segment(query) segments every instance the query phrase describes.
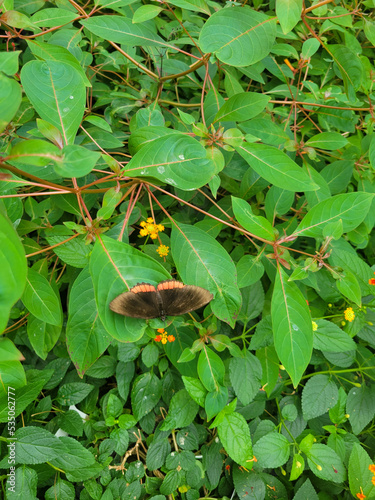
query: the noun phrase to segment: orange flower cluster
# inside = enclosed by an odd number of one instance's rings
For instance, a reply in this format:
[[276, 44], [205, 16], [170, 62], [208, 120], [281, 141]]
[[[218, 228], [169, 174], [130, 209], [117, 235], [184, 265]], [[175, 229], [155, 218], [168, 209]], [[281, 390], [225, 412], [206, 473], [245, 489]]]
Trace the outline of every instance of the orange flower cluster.
[[158, 232], [162, 232], [165, 229], [163, 225], [154, 223], [154, 219], [150, 217], [151, 218], [147, 218], [147, 221], [142, 221], [140, 224], [142, 228], [140, 231], [139, 235], [142, 237], [146, 236], [150, 236], [151, 239], [156, 239], [158, 234]]
[[[370, 278], [368, 282], [370, 285], [375, 285], [375, 278]], [[374, 273], [375, 275], [375, 272]]]
[[172, 335], [168, 335], [163, 328], [159, 329], [156, 331], [160, 334], [156, 336], [154, 340], [157, 342], [162, 342], [160, 343], [165, 344], [168, 342], [173, 342], [175, 341], [175, 337]]
[[352, 307], [348, 307], [344, 312], [345, 319], [350, 322], [352, 322], [355, 318], [355, 314]]

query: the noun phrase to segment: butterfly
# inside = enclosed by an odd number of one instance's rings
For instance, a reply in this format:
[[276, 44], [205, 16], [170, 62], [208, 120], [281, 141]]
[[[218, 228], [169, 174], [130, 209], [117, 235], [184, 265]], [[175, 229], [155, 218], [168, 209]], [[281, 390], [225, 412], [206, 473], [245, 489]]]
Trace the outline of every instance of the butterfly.
[[185, 285], [181, 282], [172, 279], [163, 281], [156, 286], [151, 284], [142, 282], [137, 284], [128, 291], [117, 296], [110, 304], [110, 309], [116, 313], [131, 317], [149, 319], [160, 317], [163, 322], [167, 316], [178, 316], [197, 309], [209, 303], [213, 298], [213, 294], [203, 288], [192, 285]]

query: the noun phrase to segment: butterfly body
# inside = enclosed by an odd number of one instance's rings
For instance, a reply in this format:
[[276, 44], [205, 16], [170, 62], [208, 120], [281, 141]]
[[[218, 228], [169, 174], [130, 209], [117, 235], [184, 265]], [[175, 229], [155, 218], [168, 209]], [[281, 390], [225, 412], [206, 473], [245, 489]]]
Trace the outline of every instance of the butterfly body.
[[131, 317], [149, 319], [160, 317], [164, 321], [166, 316], [178, 316], [202, 307], [212, 300], [213, 296], [210, 292], [203, 288], [191, 285], [185, 285], [181, 282], [174, 280], [167, 280], [158, 284], [157, 287], [148, 283], [139, 283], [133, 287], [127, 292], [121, 294], [110, 303], [110, 309], [116, 313]]

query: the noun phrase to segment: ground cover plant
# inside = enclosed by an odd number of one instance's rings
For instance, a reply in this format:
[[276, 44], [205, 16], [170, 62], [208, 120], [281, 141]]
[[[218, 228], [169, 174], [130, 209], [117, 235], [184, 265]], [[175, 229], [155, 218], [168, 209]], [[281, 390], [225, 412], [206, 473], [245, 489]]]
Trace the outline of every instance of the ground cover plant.
[[[1, 490], [6, 498], [166, 500], [171, 499], [227, 498], [316, 500], [375, 499], [374, 430], [375, 398], [375, 252], [375, 155], [373, 99], [375, 27], [373, 0], [356, 3], [293, 0], [229, 2], [198, 0], [143, 1], [5, 0], [1, 1], [0, 76], [0, 360], [0, 448]], [[119, 315], [109, 308], [114, 298], [142, 281], [154, 286], [168, 278], [204, 288], [215, 297], [204, 307], [185, 315], [147, 320]]]

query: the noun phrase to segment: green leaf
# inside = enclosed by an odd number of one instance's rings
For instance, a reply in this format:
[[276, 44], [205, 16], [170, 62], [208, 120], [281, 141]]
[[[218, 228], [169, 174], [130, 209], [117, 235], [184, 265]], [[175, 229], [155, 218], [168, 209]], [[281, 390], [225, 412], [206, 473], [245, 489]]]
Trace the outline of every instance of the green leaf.
[[312, 191], [317, 189], [318, 187], [298, 165], [283, 152], [273, 147], [261, 144], [246, 144], [235, 149], [258, 174], [269, 182], [283, 189], [296, 192], [303, 191]]
[[218, 390], [219, 385], [223, 385], [224, 380], [225, 368], [223, 362], [219, 356], [214, 352], [210, 349], [206, 349], [201, 351], [198, 362], [198, 371], [199, 377], [205, 388], [209, 391], [213, 391]]
[[173, 396], [170, 402], [169, 411], [161, 427], [161, 430], [166, 431], [178, 428], [186, 427], [193, 422], [198, 412], [199, 407], [197, 403], [191, 398], [186, 389], [182, 389]]
[[306, 141], [305, 145], [311, 147], [327, 150], [334, 151], [344, 147], [348, 144], [348, 140], [340, 134], [335, 132], [323, 132], [316, 135]]
[[27, 325], [27, 332], [30, 343], [38, 356], [45, 360], [49, 351], [50, 352], [56, 343], [61, 333], [61, 325], [55, 325], [47, 323], [31, 314], [29, 315]]
[[313, 444], [310, 450], [307, 454], [307, 461], [312, 472], [318, 477], [327, 481], [331, 481], [335, 483], [341, 483], [346, 480], [346, 470], [341, 460], [334, 450], [323, 444]]
[[3, 51], [5, 52], [0, 53], [0, 71], [4, 73], [9, 76], [11, 76], [18, 72], [19, 68], [19, 57], [22, 51], [13, 51], [7, 52]]
[[[26, 41], [32, 53], [39, 59], [45, 60], [50, 60], [58, 62], [63, 62], [70, 65], [80, 74], [82, 79], [86, 87], [91, 87], [91, 84], [86, 75], [84, 70], [81, 66], [78, 60], [68, 49], [64, 47], [59, 45], [55, 45], [49, 42], [41, 42], [39, 37], [39, 39], [27, 40]], [[68, 45], [71, 47], [71, 44]]]
[[113, 15], [104, 15], [102, 16], [93, 16], [80, 22], [83, 26], [96, 35], [106, 40], [108, 40], [125, 45], [136, 46], [159, 46], [160, 48], [164, 46], [173, 47], [164, 41], [146, 26], [134, 24], [132, 23], [131, 19]]
[[162, 7], [159, 7], [155, 5], [144, 5], [140, 7], [134, 12], [134, 15], [132, 21], [133, 24], [137, 23], [141, 23], [154, 18], [158, 16], [159, 14], [163, 9]]
[[131, 393], [131, 402], [134, 416], [138, 420], [151, 412], [158, 402], [162, 393], [162, 385], [159, 378], [155, 374], [148, 372], [137, 377], [134, 382]]
[[237, 286], [235, 268], [234, 263], [224, 248], [211, 236], [197, 227], [183, 224], [173, 227], [171, 239], [172, 255], [179, 274], [185, 284], [194, 284], [207, 289], [214, 294], [214, 299], [210, 305], [213, 312], [219, 319], [234, 326], [241, 304], [241, 296]]
[[[258, 392], [261, 384], [260, 383], [262, 375], [262, 367], [260, 361], [248, 351], [244, 353], [244, 357], [234, 357], [230, 360], [229, 367], [229, 374], [232, 385], [236, 394], [243, 405], [244, 406], [248, 405], [254, 398]], [[246, 380], [246, 385], [242, 382]]]
[[290, 32], [301, 19], [302, 7], [302, 0], [277, 0], [276, 5], [276, 14], [281, 26], [283, 33], [286, 34]]
[[348, 468], [348, 475], [350, 491], [355, 499], [356, 494], [362, 491], [366, 498], [373, 498], [375, 495], [375, 486], [372, 482], [373, 473], [369, 470], [369, 466], [373, 464], [373, 462], [367, 453], [359, 443], [354, 443], [350, 454]]
[[148, 448], [146, 459], [146, 465], [149, 470], [159, 470], [164, 464], [167, 457], [171, 450], [169, 442], [167, 438], [155, 438]]
[[253, 92], [247, 92], [234, 95], [227, 100], [216, 114], [214, 122], [221, 121], [234, 121], [239, 122], [251, 119], [261, 113], [265, 108], [271, 97], [265, 95]]
[[224, 415], [222, 422], [218, 426], [218, 433], [220, 440], [229, 456], [237, 463], [248, 469], [252, 467], [253, 454], [250, 433], [248, 425], [244, 417], [238, 413], [234, 412], [233, 413]]
[[314, 320], [318, 326], [317, 330], [313, 332], [314, 338], [313, 343], [313, 347], [322, 351], [329, 352], [344, 352], [352, 350], [356, 348], [356, 344], [352, 338], [345, 332], [339, 328], [336, 324], [326, 320], [318, 319]]
[[218, 385], [216, 389], [208, 393], [205, 399], [205, 403], [204, 407], [207, 415], [207, 420], [210, 420], [221, 412], [228, 403], [228, 399], [229, 393], [227, 387], [223, 387], [222, 385]]
[[361, 296], [361, 290], [358, 281], [354, 275], [346, 270], [345, 276], [341, 277], [337, 280], [336, 279], [336, 284], [338, 289], [345, 297], [354, 302], [360, 307], [362, 303]]
[[62, 160], [55, 163], [54, 168], [57, 174], [62, 177], [71, 178], [76, 178], [83, 177], [90, 173], [94, 167], [101, 155], [97, 152], [91, 151], [83, 147], [76, 145], [67, 145], [62, 150]]
[[[3, 413], [7, 414], [8, 403], [9, 405], [9, 409], [14, 409], [15, 401], [15, 394], [11, 394], [15, 389], [19, 389], [26, 384], [26, 378], [24, 369], [20, 361], [23, 359], [23, 356], [13, 343], [9, 338], [4, 337], [0, 339], [0, 376], [2, 383], [0, 393], [0, 403], [4, 403], [4, 407]], [[0, 423], [2, 415], [0, 411]], [[17, 396], [17, 407], [18, 405], [18, 398]], [[5, 400], [9, 401], [5, 404]]]
[[[38, 370], [28, 370], [26, 374], [27, 384], [22, 387], [17, 388], [16, 394], [17, 398], [17, 403], [15, 407], [15, 417], [22, 413], [29, 404], [35, 401], [40, 392], [52, 375], [54, 371], [50, 370], [44, 370], [43, 372]], [[9, 399], [7, 393], [2, 393], [0, 396], [0, 422], [7, 422], [9, 413], [8, 408]], [[13, 371], [13, 376], [17, 376], [18, 384], [24, 383], [24, 374], [23, 369], [15, 373]], [[8, 362], [7, 363], [10, 369], [12, 368], [12, 363]], [[37, 377], [33, 376], [37, 373]]]
[[207, 393], [207, 391], [199, 379], [191, 377], [185, 376], [181, 376], [184, 383], [185, 387], [189, 394], [192, 399], [202, 407], [204, 407], [205, 400]]
[[32, 269], [28, 269], [26, 285], [22, 298], [23, 303], [32, 314], [41, 320], [54, 325], [61, 326], [62, 322], [62, 314], [61, 303], [56, 293], [46, 278]]
[[57, 400], [61, 405], [68, 406], [74, 405], [81, 402], [95, 387], [92, 385], [81, 382], [73, 382], [71, 383], [67, 383], [59, 387]]
[[61, 412], [58, 416], [58, 424], [61, 429], [69, 434], [73, 436], [82, 436], [83, 432], [83, 421], [81, 415], [75, 410], [68, 410], [67, 412]]
[[69, 238], [75, 233], [67, 228], [61, 226], [55, 225], [54, 228], [48, 229], [45, 230], [46, 239], [51, 246], [58, 245], [53, 248], [53, 252], [65, 263], [76, 268], [82, 268], [87, 267], [93, 246], [91, 245], [87, 245], [84, 235], [78, 235], [74, 238], [69, 240]]
[[251, 500], [266, 499], [266, 485], [259, 475], [254, 472], [245, 469], [241, 469], [238, 467], [233, 467], [233, 480], [236, 492], [239, 498], [244, 498], [245, 496], [247, 500]]
[[271, 432], [260, 438], [254, 445], [254, 454], [260, 466], [267, 468], [275, 468], [285, 464], [289, 458], [290, 452], [290, 444], [286, 437], [275, 432]]
[[232, 66], [249, 66], [259, 61], [268, 55], [275, 40], [276, 34], [276, 22], [275, 18], [271, 18], [262, 13], [244, 6], [245, 7], [231, 7], [222, 9], [213, 14], [206, 22], [200, 33], [199, 42], [201, 48], [204, 53], [213, 52], [219, 60]]
[[261, 384], [265, 391], [268, 397], [269, 397], [275, 387], [278, 380], [279, 374], [279, 360], [275, 348], [272, 344], [271, 346], [260, 348], [258, 348], [256, 352], [256, 356], [259, 360], [261, 364], [262, 369], [262, 373]]
[[260, 280], [264, 273], [264, 268], [263, 264], [259, 261], [259, 257], [250, 255], [244, 255], [238, 262], [236, 266], [236, 270], [238, 278], [238, 286], [240, 289], [253, 284]]
[[11, 155], [17, 157], [25, 164], [39, 166], [43, 167], [52, 162], [58, 161], [60, 157], [60, 151], [58, 147], [46, 141], [37, 139], [32, 139], [30, 140], [20, 141], [11, 149]]
[[20, 85], [14, 80], [1, 73], [0, 74], [0, 132], [3, 132], [16, 113], [21, 103], [22, 95], [22, 91]]
[[160, 488], [160, 492], [165, 495], [171, 495], [178, 487], [183, 479], [182, 475], [182, 471], [178, 470], [170, 470], [165, 476], [163, 480], [162, 484]]
[[124, 170], [124, 175], [131, 177], [152, 177], [178, 188], [188, 191], [201, 187], [209, 181], [215, 173], [215, 165], [207, 156], [206, 150], [201, 144], [191, 137], [180, 134], [174, 134], [161, 137], [147, 144], [140, 149], [129, 162]]
[[102, 207], [98, 210], [97, 215], [98, 218], [106, 220], [111, 217], [116, 207], [120, 201], [122, 197], [122, 192], [115, 188], [110, 188], [105, 194], [103, 198]]
[[30, 426], [20, 428], [16, 431], [15, 436], [17, 439], [15, 453], [17, 463], [24, 464], [38, 464], [47, 462], [52, 460], [64, 453], [65, 448], [58, 438], [45, 429]]
[[39, 11], [34, 14], [31, 18], [31, 22], [35, 25], [41, 27], [45, 27], [49, 28], [62, 25], [67, 24], [77, 18], [77, 14], [69, 10], [64, 9], [60, 8], [47, 8]]
[[363, 76], [363, 68], [361, 60], [357, 55], [344, 45], [329, 45], [324, 48], [333, 56], [334, 63], [335, 62], [340, 73], [344, 84], [345, 92], [350, 102], [354, 102], [356, 98], [356, 92], [359, 88], [362, 82]]
[[139, 282], [146, 281], [155, 285], [162, 281], [171, 278], [161, 264], [137, 249], [108, 237], [102, 236], [101, 241], [97, 240], [90, 259], [90, 272], [93, 282], [96, 302], [99, 316], [105, 328], [110, 335], [121, 341], [133, 342], [141, 338], [146, 327], [145, 321], [141, 319], [128, 317], [117, 314], [110, 310], [109, 305], [112, 300], [120, 294], [127, 291]]
[[338, 389], [335, 383], [327, 376], [322, 374], [318, 374], [310, 378], [307, 382], [302, 392], [302, 409], [305, 420], [310, 420], [326, 413], [329, 409], [334, 407], [338, 399]]
[[74, 498], [75, 492], [74, 485], [69, 482], [64, 480], [59, 477], [53, 485], [46, 491], [45, 496], [45, 500], [54, 500], [57, 498], [65, 499], [70, 498]]
[[317, 51], [320, 47], [320, 43], [318, 39], [314, 38], [309, 38], [303, 42], [301, 54], [304, 59], [307, 59], [312, 57]]
[[319, 500], [319, 497], [316, 492], [310, 480], [311, 479], [306, 479], [306, 480], [298, 490], [296, 494], [293, 498], [293, 500], [307, 500], [305, 499], [314, 500]]
[[254, 215], [250, 204], [245, 201], [245, 200], [238, 198], [232, 196], [232, 202], [233, 210], [238, 222], [246, 229], [256, 236], [264, 239], [268, 241], [273, 241], [275, 238], [275, 234], [272, 226], [268, 220], [263, 217]]
[[368, 386], [363, 383], [360, 388], [354, 387], [349, 391], [347, 399], [346, 410], [347, 414], [349, 414], [349, 420], [354, 434], [359, 434], [374, 417], [375, 413], [375, 385]]
[[42, 119], [46, 120], [58, 128], [63, 136], [65, 144], [72, 144], [83, 116], [86, 97], [85, 86], [80, 73], [71, 65], [65, 62], [48, 60], [46, 62], [33, 60], [26, 63], [22, 69], [21, 74], [21, 81], [26, 94], [29, 99]]
[[2, 212], [0, 206], [0, 267], [1, 271], [0, 292], [0, 333], [6, 328], [11, 308], [14, 304], [21, 296], [25, 287], [27, 272], [27, 266], [24, 249], [19, 238], [7, 216]]
[[342, 219], [344, 233], [350, 231], [356, 228], [365, 218], [371, 206], [374, 195], [363, 192], [353, 192], [334, 196], [331, 198], [323, 201], [313, 207], [304, 217], [294, 234], [299, 236], [302, 235], [313, 237], [321, 237], [323, 229], [328, 224]]
[[277, 274], [272, 299], [271, 311], [275, 345], [276, 351], [281, 361], [292, 380], [295, 388], [297, 386], [311, 358], [313, 342], [312, 321], [310, 315], [309, 309], [301, 292], [295, 283], [287, 281], [287, 276], [281, 268]]

